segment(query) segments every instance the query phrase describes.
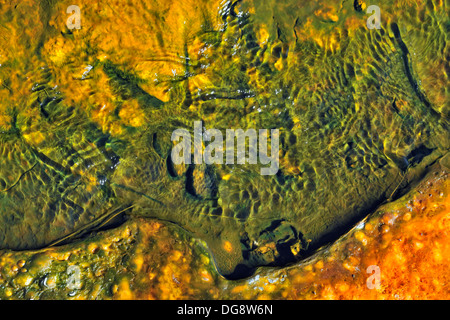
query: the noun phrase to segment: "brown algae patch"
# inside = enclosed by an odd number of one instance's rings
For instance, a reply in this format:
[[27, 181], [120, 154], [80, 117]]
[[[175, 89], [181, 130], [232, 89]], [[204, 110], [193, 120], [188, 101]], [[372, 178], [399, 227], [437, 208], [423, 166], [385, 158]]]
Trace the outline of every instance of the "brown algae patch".
[[4, 251], [0, 258], [0, 297], [15, 299], [176, 299], [194, 296], [209, 298], [218, 298], [218, 290], [211, 288], [217, 279], [206, 251], [194, 241], [174, 232], [173, 227], [143, 220], [127, 223], [119, 228], [102, 233], [76, 244], [30, 252], [18, 252]]

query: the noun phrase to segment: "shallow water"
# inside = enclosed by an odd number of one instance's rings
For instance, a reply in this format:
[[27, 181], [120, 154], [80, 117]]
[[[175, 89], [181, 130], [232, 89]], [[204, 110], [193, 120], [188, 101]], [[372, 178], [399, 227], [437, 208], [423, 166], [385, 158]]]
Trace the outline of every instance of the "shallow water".
[[[429, 166], [443, 157], [448, 151], [448, 17], [448, 4], [441, 2], [422, 4], [406, 1], [381, 6], [381, 29], [368, 29], [366, 23], [370, 15], [352, 2], [242, 1], [233, 2], [161, 1], [150, 4], [141, 1], [91, 4], [80, 0], [81, 29], [69, 30], [66, 25], [68, 2], [31, 1], [1, 6], [0, 91], [0, 142], [0, 248], [24, 250], [76, 242], [95, 230], [115, 227], [125, 220], [140, 217], [172, 222], [207, 243], [219, 272], [229, 278], [245, 277], [261, 265], [284, 265], [307, 257], [322, 245], [335, 240], [383, 202], [395, 199], [420, 180]], [[279, 171], [274, 175], [260, 175], [261, 164], [174, 165], [170, 156], [173, 145], [171, 134], [175, 129], [184, 128], [193, 133], [194, 121], [201, 121], [206, 129], [280, 129]]]

